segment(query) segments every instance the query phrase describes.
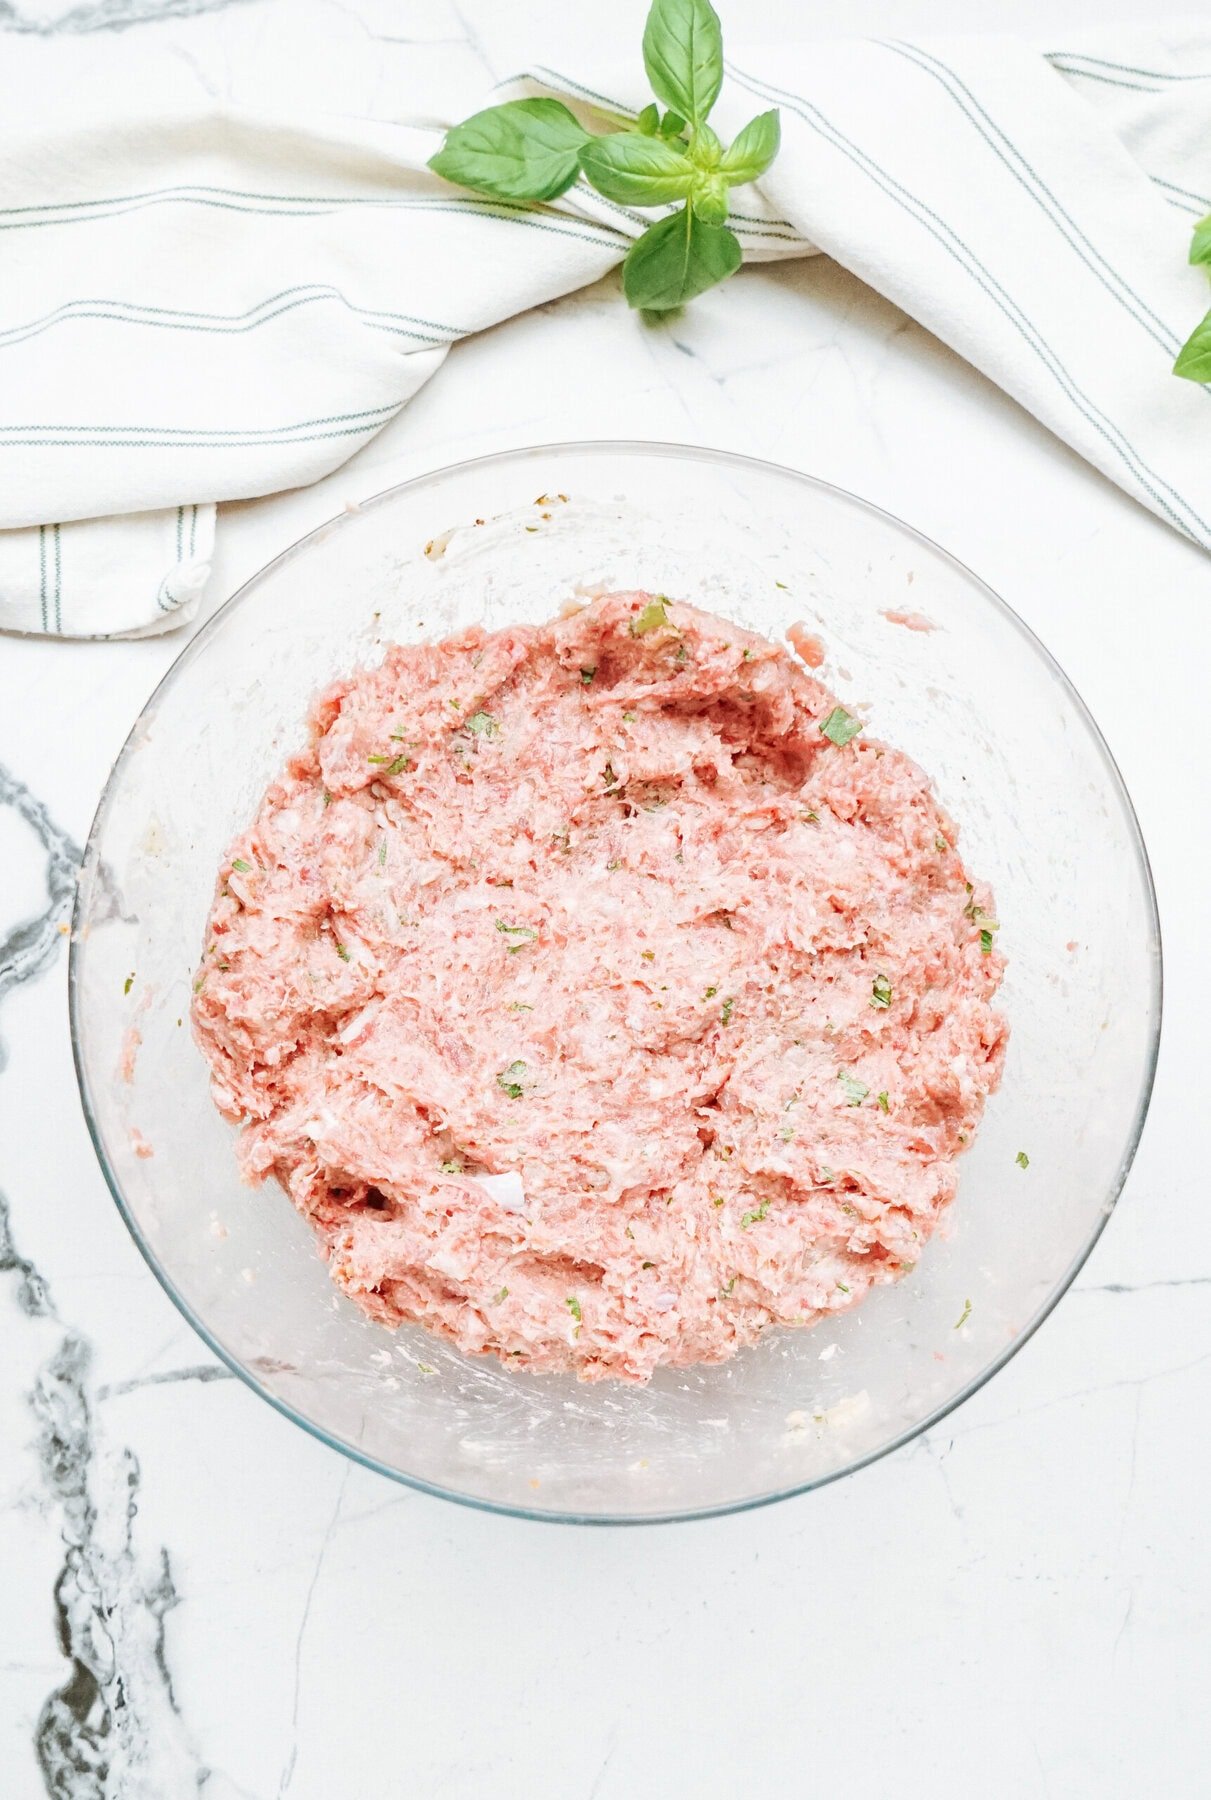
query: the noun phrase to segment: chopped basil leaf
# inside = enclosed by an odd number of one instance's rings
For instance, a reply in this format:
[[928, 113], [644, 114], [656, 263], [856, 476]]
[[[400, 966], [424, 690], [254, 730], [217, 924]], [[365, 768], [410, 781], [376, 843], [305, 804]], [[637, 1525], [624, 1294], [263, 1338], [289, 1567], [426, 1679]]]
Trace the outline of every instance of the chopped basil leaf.
[[788, 1142], [794, 1140], [796, 1133], [795, 1128], [789, 1125], [785, 1125], [780, 1128], [779, 1135], [783, 1142]]
[[233, 860], [232, 867], [235, 871], [245, 874], [251, 872], [251, 865], [244, 859], [238, 858]]
[[1029, 1168], [1029, 1157], [1025, 1151], [1019, 1151], [1015, 1158], [1016, 1164], [1023, 1169]]
[[839, 1282], [836, 1284], [838, 1291], [847, 1295], [851, 1292], [850, 1287], [843, 1283]]
[[935, 837], [934, 844], [935, 850], [940, 853], [945, 853], [950, 849], [946, 839], [939, 834]]
[[885, 1113], [889, 1113], [889, 1097], [887, 1091], [881, 1091], [877, 1097], [877, 1103], [881, 1111]]
[[526, 948], [528, 943], [537, 940], [539, 934], [536, 930], [524, 925], [510, 925], [506, 921], [498, 919], [495, 923], [495, 927], [498, 932], [510, 935], [522, 940], [508, 946], [508, 954], [515, 954]]
[[509, 1290], [507, 1286], [503, 1286], [495, 1296], [493, 1304], [498, 1305], [502, 1304], [509, 1294]]
[[725, 1286], [721, 1290], [722, 1296], [730, 1296], [734, 1289], [737, 1277], [733, 1276]]
[[533, 1010], [533, 1006], [524, 1003], [514, 1002], [509, 1004], [507, 1010], [516, 1011], [529, 1011]]
[[335, 946], [337, 955], [345, 962], [351, 962], [351, 955], [347, 947], [342, 942], [337, 942]]
[[570, 1296], [566, 1298], [565, 1304], [575, 1320], [579, 1323], [582, 1321], [582, 1309], [579, 1301], [576, 1296]]
[[892, 988], [886, 976], [880, 975], [874, 979], [872, 986], [872, 996], [870, 1004], [877, 1009], [885, 1009], [890, 1007], [892, 999]]
[[449, 1175], [458, 1174], [462, 1173], [463, 1167], [461, 1161], [452, 1159], [441, 1162], [439, 1166], [441, 1173]]
[[863, 729], [863, 722], [847, 712], [844, 708], [837, 705], [820, 725], [821, 732], [837, 747], [843, 747]]
[[755, 1211], [750, 1211], [743, 1214], [740, 1223], [742, 1229], [748, 1229], [754, 1224], [764, 1220], [768, 1212], [769, 1202], [764, 1200]]
[[582, 667], [579, 672], [582, 685], [588, 685], [592, 683], [597, 671], [595, 666], [589, 667]]
[[386, 755], [375, 755], [367, 759], [371, 764], [384, 765], [383, 770], [384, 777], [394, 776], [410, 767], [410, 761], [405, 755], [398, 755], [394, 757]]
[[497, 1083], [510, 1099], [518, 1100], [524, 1097], [525, 1090], [522, 1084], [522, 1079], [526, 1073], [526, 1064], [522, 1061], [514, 1061], [496, 1076]]
[[991, 929], [981, 929], [980, 934], [980, 950], [983, 955], [987, 955], [991, 953], [993, 948], [993, 937]]
[[378, 851], [378, 862], [380, 866], [385, 866], [387, 859], [387, 840], [384, 838], [380, 843]]
[[840, 1070], [837, 1075], [846, 1096], [847, 1102], [850, 1106], [859, 1106], [869, 1093], [869, 1087], [846, 1070]]
[[721, 1024], [726, 1027], [730, 1022], [735, 1002], [735, 997], [728, 997], [724, 1002], [721, 1013]]
[[624, 722], [634, 722], [637, 715], [632, 711], [623, 711], [622, 718]]
[[322, 794], [322, 805], [325, 810], [331, 804], [333, 796], [329, 791], [325, 789]]
[[477, 736], [486, 736], [490, 738], [494, 738], [500, 735], [500, 726], [497, 720], [480, 708], [466, 719], [466, 728]]
[[704, 1000], [708, 1000], [716, 996], [718, 989], [714, 986], [710, 986], [706, 988], [703, 996]]
[[124, 995], [129, 995], [135, 979], [135, 975], [132, 971], [125, 980], [124, 985]]
[[963, 1310], [954, 1327], [957, 1330], [964, 1326], [971, 1315], [973, 1309], [971, 1300], [968, 1297], [965, 1301]]
[[629, 628], [631, 635], [638, 637], [670, 624], [663, 596], [656, 596], [631, 620]]
[[605, 787], [608, 792], [619, 785], [617, 776], [613, 770], [611, 763], [607, 762], [602, 772], [602, 776]]

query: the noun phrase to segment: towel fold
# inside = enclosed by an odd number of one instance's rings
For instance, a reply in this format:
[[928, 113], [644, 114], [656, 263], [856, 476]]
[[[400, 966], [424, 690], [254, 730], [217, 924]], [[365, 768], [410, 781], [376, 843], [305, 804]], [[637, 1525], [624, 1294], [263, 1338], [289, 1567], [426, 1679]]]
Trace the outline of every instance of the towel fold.
[[[7, 254], [0, 317], [0, 626], [83, 636], [162, 629], [192, 615], [206, 581], [218, 502], [312, 483], [345, 461], [403, 408], [460, 337], [591, 282], [612, 268], [655, 215], [607, 203], [583, 184], [539, 209], [494, 203], [449, 187], [425, 169], [442, 128], [333, 117], [273, 117], [225, 105], [164, 110], [118, 98], [107, 110], [17, 133], [0, 148], [0, 229]], [[733, 190], [733, 224], [748, 260], [827, 252], [952, 346], [1133, 497], [1206, 549], [1211, 547], [1211, 393], [1168, 373], [1175, 354], [1209, 301], [1203, 273], [1185, 266], [1189, 223], [1211, 209], [1211, 32], [1196, 22], [1043, 53], [1011, 39], [968, 38], [928, 44], [867, 41], [737, 47], [713, 120], [726, 139], [756, 110], [781, 109], [784, 149], [758, 188]], [[648, 99], [638, 63], [618, 76], [534, 65], [491, 98], [554, 92], [598, 125], [601, 109], [632, 114]]]

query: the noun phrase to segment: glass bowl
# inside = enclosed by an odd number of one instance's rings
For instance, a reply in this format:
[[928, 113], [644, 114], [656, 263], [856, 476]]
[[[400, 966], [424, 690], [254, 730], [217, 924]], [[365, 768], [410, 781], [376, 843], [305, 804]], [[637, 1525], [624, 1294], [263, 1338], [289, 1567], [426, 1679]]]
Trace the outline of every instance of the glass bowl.
[[[1152, 1080], [1160, 1020], [1159, 926], [1145, 853], [1123, 782], [1079, 697], [1036, 638], [967, 570], [904, 524], [823, 482], [741, 457], [655, 444], [600, 443], [533, 448], [471, 461], [401, 484], [316, 531], [260, 571], [191, 641], [138, 718], [105, 788], [88, 842], [71, 935], [70, 1004], [76, 1066], [90, 1131], [116, 1202], [151, 1268], [201, 1337], [255, 1391], [319, 1438], [390, 1477], [465, 1502], [538, 1518], [622, 1522], [694, 1517], [748, 1507], [820, 1485], [902, 1444], [972, 1393], [1029, 1337], [1073, 1279], [1112, 1210], [1138, 1141]], [[309, 699], [334, 674], [379, 655], [387, 641], [551, 616], [571, 594], [638, 585], [691, 600], [774, 636], [801, 619], [829, 646], [824, 674], [846, 703], [869, 704], [870, 730], [918, 758], [959, 826], [966, 863], [994, 885], [1008, 970], [1000, 998], [1013, 1033], [1003, 1083], [963, 1164], [957, 1203], [911, 1275], [811, 1330], [773, 1333], [723, 1367], [661, 1372], [645, 1389], [506, 1370], [490, 1359], [467, 1359], [415, 1326], [389, 1334], [333, 1289], [309, 1227], [275, 1186], [249, 1190], [237, 1178], [232, 1131], [214, 1109], [187, 1013], [218, 861], [288, 753], [303, 742]], [[887, 614], [920, 614], [937, 629], [915, 630]]]

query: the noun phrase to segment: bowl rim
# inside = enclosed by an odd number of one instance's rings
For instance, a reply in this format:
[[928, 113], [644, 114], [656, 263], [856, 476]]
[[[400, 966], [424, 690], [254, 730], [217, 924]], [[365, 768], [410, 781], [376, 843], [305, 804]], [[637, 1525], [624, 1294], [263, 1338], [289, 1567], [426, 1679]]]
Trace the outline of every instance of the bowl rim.
[[83, 883], [77, 881], [69, 939], [68, 1010], [72, 1056], [88, 1135], [116, 1207], [145, 1262], [178, 1311], [216, 1357], [263, 1401], [318, 1441], [365, 1468], [417, 1491], [479, 1511], [538, 1522], [602, 1526], [680, 1523], [747, 1512], [817, 1490], [868, 1467], [930, 1431], [984, 1387], [1029, 1342], [1068, 1291], [1096, 1245], [1116, 1207], [1139, 1146], [1154, 1088], [1162, 1026], [1164, 986], [1161, 926], [1152, 869], [1134, 805], [1118, 765], [1094, 717], [1070, 678], [1034, 631], [995, 590], [956, 556], [890, 511], [826, 479], [766, 459], [710, 447], [640, 439], [583, 439], [520, 445], [458, 460], [413, 475], [341, 510], [289, 544], [242, 582], [188, 641], [148, 695], [121, 746], [103, 786], [84, 847], [81, 869], [96, 860], [98, 840], [127, 762], [139, 740], [144, 719], [186, 666], [206, 650], [224, 618], [273, 570], [340, 525], [401, 494], [467, 471], [554, 455], [653, 456], [699, 464], [734, 466], [802, 484], [840, 499], [888, 523], [947, 562], [981, 592], [1006, 623], [1022, 637], [1066, 695], [1087, 730], [1122, 809], [1143, 885], [1149, 928], [1152, 1030], [1129, 1130], [1114, 1179], [1086, 1241], [1032, 1317], [978, 1373], [916, 1423], [845, 1465], [761, 1495], [700, 1507], [638, 1513], [590, 1513], [484, 1499], [398, 1470], [311, 1420], [294, 1405], [269, 1390], [252, 1371], [222, 1345], [181, 1294], [143, 1234], [107, 1156], [84, 1065], [80, 959]]

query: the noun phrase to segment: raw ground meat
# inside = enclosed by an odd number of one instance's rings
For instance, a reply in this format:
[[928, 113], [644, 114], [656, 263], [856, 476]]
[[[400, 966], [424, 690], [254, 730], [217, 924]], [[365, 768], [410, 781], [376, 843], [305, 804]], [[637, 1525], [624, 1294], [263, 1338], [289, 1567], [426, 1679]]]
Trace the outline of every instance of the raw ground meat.
[[1002, 972], [988, 888], [971, 884], [926, 776], [905, 756], [868, 736], [786, 649], [686, 605], [621, 593], [556, 621], [393, 648], [380, 668], [338, 680], [315, 703], [311, 747], [290, 762], [221, 868], [192, 1015], [219, 1108], [242, 1126], [237, 1154], [247, 1180], [275, 1177], [312, 1224], [336, 1284], [383, 1323], [418, 1320], [466, 1352], [490, 1352], [516, 1367], [645, 1381], [658, 1366], [720, 1362], [773, 1326], [809, 1325], [911, 1269], [956, 1188], [956, 1162], [1000, 1076], [1007, 1028], [991, 1003]]

